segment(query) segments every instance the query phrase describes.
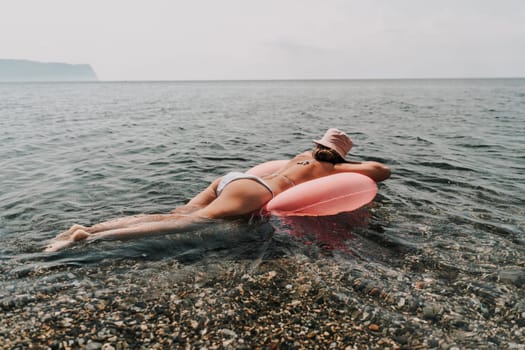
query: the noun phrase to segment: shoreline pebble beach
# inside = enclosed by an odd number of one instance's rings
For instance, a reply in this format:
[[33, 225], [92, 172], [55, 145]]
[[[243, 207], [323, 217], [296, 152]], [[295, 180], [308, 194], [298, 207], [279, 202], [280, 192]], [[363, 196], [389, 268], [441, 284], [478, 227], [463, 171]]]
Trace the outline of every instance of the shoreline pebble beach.
[[0, 342], [5, 349], [209, 349], [498, 349], [523, 349], [525, 319], [523, 287], [507, 283], [504, 288], [514, 289], [515, 300], [500, 299], [497, 291], [488, 291], [467, 282], [462, 286], [461, 276], [456, 276], [455, 283], [466, 292], [462, 295], [441, 295], [439, 281], [430, 277], [418, 281], [397, 270], [385, 271], [381, 266], [370, 264], [362, 265], [330, 258], [313, 259], [302, 256], [296, 256], [264, 261], [225, 261], [211, 264], [183, 265], [173, 260], [130, 262], [119, 265], [102, 264], [98, 266], [66, 267], [31, 272], [15, 290], [0, 290]]

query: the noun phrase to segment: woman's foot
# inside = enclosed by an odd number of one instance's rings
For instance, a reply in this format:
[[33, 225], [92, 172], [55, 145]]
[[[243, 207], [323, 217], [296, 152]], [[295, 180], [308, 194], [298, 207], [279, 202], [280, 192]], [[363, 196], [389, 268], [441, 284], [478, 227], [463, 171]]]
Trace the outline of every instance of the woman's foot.
[[66, 240], [70, 239], [73, 234], [78, 230], [82, 230], [87, 231], [88, 229], [87, 227], [77, 224], [75, 224], [69, 229], [61, 233], [56, 236], [55, 240]]
[[81, 225], [73, 225], [70, 229], [58, 235], [51, 242], [44, 250], [46, 252], [55, 252], [59, 250], [63, 249], [69, 246], [78, 241], [87, 239], [91, 235], [86, 230], [88, 229]]
[[58, 240], [54, 241], [45, 247], [44, 252], [56, 252], [65, 248], [73, 244], [74, 242], [70, 240]]
[[75, 242], [77, 241], [84, 240], [90, 236], [90, 234], [84, 230], [82, 229], [78, 229], [72, 234], [71, 239], [71, 240]]

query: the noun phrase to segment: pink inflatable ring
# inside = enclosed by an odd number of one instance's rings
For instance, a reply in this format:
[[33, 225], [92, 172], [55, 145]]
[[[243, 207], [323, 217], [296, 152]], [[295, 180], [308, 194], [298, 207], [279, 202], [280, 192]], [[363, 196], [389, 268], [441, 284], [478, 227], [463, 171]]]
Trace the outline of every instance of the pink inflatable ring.
[[[334, 215], [343, 212], [349, 212], [357, 209], [371, 202], [377, 194], [377, 184], [370, 178], [364, 175], [356, 173], [339, 173], [299, 184], [279, 194], [267, 203], [265, 207], [265, 211], [271, 214], [281, 216], [321, 216]], [[276, 160], [260, 164], [247, 171], [248, 174], [259, 176], [271, 174], [279, 170], [288, 161], [284, 160]]]

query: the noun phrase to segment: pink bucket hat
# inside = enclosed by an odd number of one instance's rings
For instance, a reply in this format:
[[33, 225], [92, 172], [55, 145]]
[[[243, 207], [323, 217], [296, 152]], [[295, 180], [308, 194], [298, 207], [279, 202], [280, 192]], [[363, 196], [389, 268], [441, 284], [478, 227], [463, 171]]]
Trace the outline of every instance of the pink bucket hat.
[[348, 135], [341, 131], [335, 128], [329, 128], [326, 132], [322, 139], [318, 140], [314, 140], [315, 143], [332, 149], [336, 151], [344, 160], [347, 154], [351, 149], [353, 144], [351, 140]]

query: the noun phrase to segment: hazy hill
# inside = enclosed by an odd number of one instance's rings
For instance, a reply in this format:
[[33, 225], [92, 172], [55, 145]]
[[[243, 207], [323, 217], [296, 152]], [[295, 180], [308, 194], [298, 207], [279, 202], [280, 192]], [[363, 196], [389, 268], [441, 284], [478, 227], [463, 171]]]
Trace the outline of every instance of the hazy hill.
[[0, 59], [0, 81], [7, 82], [34, 81], [94, 81], [98, 80], [93, 68], [88, 64], [48, 63], [39, 62], [27, 60], [11, 59]]

